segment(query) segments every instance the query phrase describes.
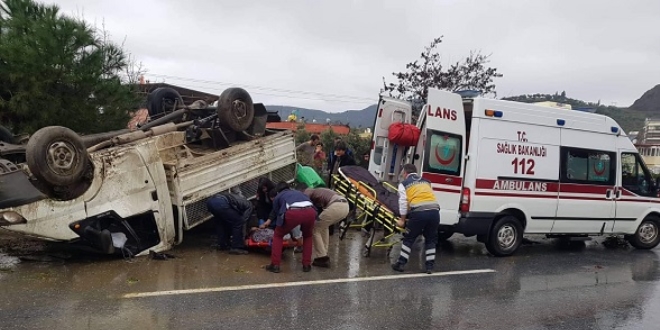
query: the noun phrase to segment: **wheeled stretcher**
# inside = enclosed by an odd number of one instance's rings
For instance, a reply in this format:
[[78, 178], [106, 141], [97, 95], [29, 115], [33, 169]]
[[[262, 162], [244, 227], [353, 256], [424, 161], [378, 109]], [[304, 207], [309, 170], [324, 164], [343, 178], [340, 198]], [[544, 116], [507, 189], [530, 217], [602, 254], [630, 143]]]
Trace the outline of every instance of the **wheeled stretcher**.
[[[340, 239], [344, 238], [349, 228], [359, 228], [369, 235], [362, 254], [366, 257], [370, 256], [372, 247], [386, 247], [389, 254], [393, 245], [397, 243], [394, 237], [397, 233], [403, 232], [403, 228], [397, 227], [396, 222], [399, 216], [397, 200], [397, 189], [393, 186], [386, 182], [380, 182], [364, 168], [357, 166], [345, 166], [338, 169], [339, 174], [332, 175], [332, 188], [347, 199], [353, 212], [360, 211], [361, 215], [357, 217], [350, 216], [340, 223]], [[383, 228], [383, 237], [377, 241], [375, 240], [376, 232], [379, 228]]]
[[[249, 234], [247, 238], [245, 239], [245, 243], [248, 248], [272, 248], [272, 229], [270, 233], [266, 232], [264, 234], [264, 230], [259, 230]], [[302, 246], [302, 239], [294, 240], [288, 235], [286, 235], [283, 241], [283, 248], [289, 248], [293, 247]], [[288, 240], [287, 236], [289, 236]]]

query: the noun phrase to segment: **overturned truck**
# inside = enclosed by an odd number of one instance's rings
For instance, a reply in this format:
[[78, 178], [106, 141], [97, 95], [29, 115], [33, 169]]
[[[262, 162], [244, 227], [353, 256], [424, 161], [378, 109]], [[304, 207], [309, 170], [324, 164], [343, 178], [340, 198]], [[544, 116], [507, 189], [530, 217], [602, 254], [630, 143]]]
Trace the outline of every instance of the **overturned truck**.
[[237, 187], [249, 198], [255, 197], [258, 177], [266, 176], [275, 181], [294, 181], [296, 167], [295, 140], [292, 132], [266, 129], [267, 113], [263, 104], [254, 104], [249, 94], [239, 87], [224, 90], [215, 106], [209, 106], [200, 100], [186, 106], [176, 91], [160, 87], [148, 96], [149, 121], [135, 130], [124, 130], [82, 137], [66, 127], [44, 127], [33, 134], [25, 144], [19, 144], [5, 128], [0, 135], [0, 228], [49, 241], [72, 243], [102, 253], [140, 255], [168, 250], [183, 240], [184, 232], [212, 218], [206, 208], [206, 201], [215, 194]]

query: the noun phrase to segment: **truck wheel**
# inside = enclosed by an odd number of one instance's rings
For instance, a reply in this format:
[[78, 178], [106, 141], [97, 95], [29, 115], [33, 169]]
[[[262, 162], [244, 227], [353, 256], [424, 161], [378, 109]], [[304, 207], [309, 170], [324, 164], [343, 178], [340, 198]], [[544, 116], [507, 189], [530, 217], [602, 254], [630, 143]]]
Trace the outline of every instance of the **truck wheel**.
[[485, 244], [488, 251], [495, 256], [499, 257], [512, 255], [517, 250], [521, 243], [523, 238], [523, 228], [519, 221], [516, 217], [509, 215], [505, 215], [497, 220], [491, 229], [489, 238]]
[[48, 185], [54, 187], [66, 186], [75, 184], [82, 180], [89, 163], [88, 155], [81, 138], [74, 132], [68, 128], [57, 126], [51, 126], [42, 128], [33, 134], [28, 141], [26, 148], [26, 161], [29, 169], [34, 176]]
[[660, 228], [659, 230], [660, 219], [656, 218], [648, 218], [643, 220], [634, 235], [627, 236], [628, 242], [634, 247], [638, 249], [651, 249], [656, 247], [660, 242]]
[[160, 87], [150, 92], [147, 98], [147, 106], [148, 112], [150, 116], [154, 116], [159, 115], [176, 110], [174, 107], [175, 103], [181, 106], [185, 105], [184, 104], [182, 98], [179, 93], [175, 90], [171, 88], [164, 87]]
[[221, 123], [223, 123], [233, 130], [239, 132], [246, 130], [252, 123], [254, 116], [254, 108], [252, 99], [248, 92], [241, 88], [227, 88], [220, 96], [218, 103], [217, 113]]
[[0, 142], [3, 142], [11, 144], [18, 144], [13, 134], [8, 129], [3, 126], [0, 126]]

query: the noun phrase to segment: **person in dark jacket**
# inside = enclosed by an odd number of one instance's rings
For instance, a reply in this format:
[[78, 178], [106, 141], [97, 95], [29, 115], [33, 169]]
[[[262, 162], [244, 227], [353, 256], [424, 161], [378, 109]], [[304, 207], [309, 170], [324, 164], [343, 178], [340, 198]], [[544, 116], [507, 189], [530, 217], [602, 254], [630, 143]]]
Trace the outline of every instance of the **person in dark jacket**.
[[288, 183], [284, 182], [279, 182], [275, 190], [270, 191], [270, 195], [273, 200], [273, 211], [264, 225], [267, 226], [274, 222], [276, 226], [272, 243], [271, 256], [271, 262], [265, 269], [275, 273], [280, 273], [280, 266], [282, 253], [283, 237], [295, 227], [300, 226], [302, 231], [303, 241], [302, 263], [304, 272], [309, 272], [311, 269], [313, 241], [312, 243], [313, 230], [317, 215], [317, 212], [309, 197], [300, 191], [291, 189]]
[[338, 174], [338, 168], [345, 166], [356, 165], [355, 161], [352, 156], [347, 153], [348, 148], [345, 142], [339, 141], [335, 146], [335, 156], [332, 160], [328, 168], [329, 172], [328, 187], [332, 190], [332, 175]]
[[275, 189], [275, 185], [269, 178], [263, 177], [259, 179], [256, 197], [257, 201], [256, 206], [256, 213], [258, 221], [266, 221], [272, 210], [272, 201], [270, 200], [269, 193], [271, 190]]
[[[331, 169], [331, 165], [336, 157], [335, 149], [334, 149], [337, 145], [337, 144], [341, 142], [345, 143], [340, 136], [336, 136], [334, 140], [333, 145], [333, 149], [331, 149], [329, 155], [328, 153], [327, 161], [327, 165], [329, 171]], [[346, 148], [345, 152], [349, 157], [353, 158], [353, 153], [350, 149], [346, 143]]]
[[207, 202], [207, 207], [210, 213], [213, 214], [218, 240], [218, 249], [223, 250], [229, 250], [230, 254], [244, 255], [248, 253], [245, 244], [245, 226], [252, 212], [253, 207], [251, 202], [244, 197], [237, 191], [235, 190], [230, 193], [224, 193], [218, 194], [210, 198]]

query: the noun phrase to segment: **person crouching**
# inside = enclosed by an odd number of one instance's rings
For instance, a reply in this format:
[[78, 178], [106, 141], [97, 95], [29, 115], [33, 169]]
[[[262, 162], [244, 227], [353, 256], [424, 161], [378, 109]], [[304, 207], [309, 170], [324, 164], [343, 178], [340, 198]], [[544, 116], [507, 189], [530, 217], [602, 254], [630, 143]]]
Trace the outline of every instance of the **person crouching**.
[[326, 188], [309, 188], [304, 184], [300, 184], [298, 189], [304, 192], [314, 204], [316, 208], [322, 210], [314, 227], [313, 261], [312, 265], [318, 267], [330, 267], [330, 259], [328, 255], [329, 239], [329, 228], [347, 217], [349, 212], [349, 205], [347, 200], [341, 195], [333, 190]]
[[207, 208], [214, 218], [218, 242], [218, 250], [229, 250], [229, 254], [243, 255], [249, 253], [246, 249], [244, 237], [245, 235], [245, 226], [252, 212], [253, 207], [251, 202], [235, 191], [232, 193], [220, 193], [210, 198], [207, 202]]
[[311, 268], [312, 249], [313, 245], [312, 239], [315, 221], [317, 216], [317, 212], [311, 201], [304, 193], [290, 188], [288, 183], [284, 182], [279, 182], [275, 189], [270, 192], [270, 196], [273, 200], [273, 211], [264, 225], [267, 226], [274, 221], [276, 225], [272, 244], [271, 255], [271, 264], [266, 266], [266, 270], [276, 273], [280, 273], [280, 266], [282, 254], [283, 240], [284, 236], [297, 226], [300, 226], [302, 232], [303, 240], [302, 263], [304, 272], [309, 272]]

